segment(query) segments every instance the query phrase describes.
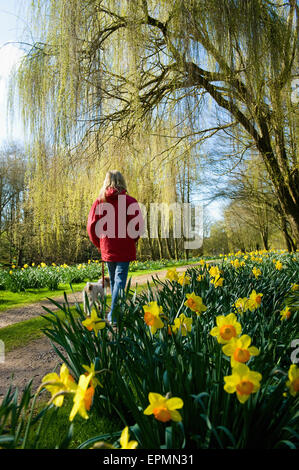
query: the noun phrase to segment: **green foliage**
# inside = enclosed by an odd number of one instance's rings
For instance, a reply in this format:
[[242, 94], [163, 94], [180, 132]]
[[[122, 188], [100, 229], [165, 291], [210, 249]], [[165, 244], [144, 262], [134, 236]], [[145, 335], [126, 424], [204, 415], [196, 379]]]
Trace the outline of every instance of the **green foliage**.
[[[107, 326], [96, 335], [86, 330], [82, 324], [85, 315], [78, 309], [79, 318], [75, 319], [67, 307], [63, 307], [68, 321], [62, 322], [53, 315], [49, 320], [52, 326], [45, 330], [46, 335], [56, 344], [63, 346], [65, 353], [59, 354], [77, 379], [83, 373], [82, 364], [95, 363], [97, 371], [106, 370], [100, 377], [103, 388], [97, 387], [93, 405], [100, 415], [109, 415], [114, 412], [121, 417], [124, 426], [128, 424], [142, 448], [261, 448], [284, 447], [286, 441], [298, 446], [296, 435], [296, 411], [299, 400], [282, 394], [286, 391], [285, 376], [290, 364], [290, 343], [298, 334], [298, 312], [294, 311], [288, 322], [280, 320], [279, 314], [291, 285], [299, 277], [298, 262], [288, 255], [281, 257], [285, 269], [278, 271], [271, 260], [266, 257], [260, 265], [263, 274], [256, 280], [251, 269], [256, 264], [251, 261], [236, 270], [230, 263], [222, 263], [222, 275], [225, 279], [223, 287], [216, 288], [212, 285], [206, 268], [187, 270], [192, 283], [183, 287], [176, 282], [154, 280], [155, 288], [150, 287], [139, 295], [133, 297], [128, 288], [119, 299], [117, 307], [118, 331]], [[233, 305], [239, 297], [249, 296], [253, 289], [264, 294], [261, 307], [252, 312], [247, 311], [238, 319], [242, 326], [242, 333], [250, 335], [254, 345], [260, 349], [260, 355], [250, 359], [249, 368], [261, 373], [263, 377], [260, 391], [252, 396], [245, 404], [240, 404], [235, 396], [224, 392], [224, 376], [231, 374], [230, 363], [217, 342], [209, 333], [214, 326], [216, 315], [226, 315], [234, 309]], [[168, 426], [142, 413], [148, 404], [148, 392], [153, 392], [183, 398], [182, 423]], [[155, 299], [168, 319], [163, 328], [153, 335], [144, 323], [142, 306]], [[192, 331], [185, 337], [180, 333], [169, 335], [168, 327], [179, 313], [184, 313], [193, 319]], [[199, 316], [189, 310], [184, 304], [187, 292], [201, 296], [208, 309]], [[205, 276], [200, 283], [197, 276], [199, 272]]]

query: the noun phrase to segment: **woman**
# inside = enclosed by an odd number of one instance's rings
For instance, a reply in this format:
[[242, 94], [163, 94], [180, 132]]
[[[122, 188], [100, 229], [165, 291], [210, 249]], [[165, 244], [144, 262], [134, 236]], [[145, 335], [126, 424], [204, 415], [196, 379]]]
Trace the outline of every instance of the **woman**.
[[124, 289], [126, 284], [129, 266], [130, 261], [136, 260], [136, 245], [143, 229], [143, 220], [140, 208], [136, 200], [127, 194], [127, 188], [125, 180], [122, 174], [118, 171], [114, 170], [107, 173], [98, 198], [93, 204], [88, 217], [87, 230], [90, 240], [96, 247], [100, 249], [102, 260], [106, 262], [108, 268], [112, 298], [111, 308], [107, 318], [111, 323], [117, 324], [113, 316], [116, 302], [120, 289]]

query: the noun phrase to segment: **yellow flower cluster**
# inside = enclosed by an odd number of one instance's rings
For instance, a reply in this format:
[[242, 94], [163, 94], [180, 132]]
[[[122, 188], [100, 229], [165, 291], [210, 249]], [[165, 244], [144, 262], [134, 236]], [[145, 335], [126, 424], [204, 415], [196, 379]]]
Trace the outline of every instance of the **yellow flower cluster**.
[[260, 387], [261, 374], [255, 371], [251, 371], [245, 363], [249, 361], [251, 357], [259, 354], [259, 350], [255, 347], [251, 346], [251, 338], [247, 335], [241, 335], [242, 331], [241, 324], [237, 321], [237, 317], [233, 312], [225, 316], [221, 315], [216, 317], [216, 326], [209, 332], [212, 336], [216, 337], [218, 342], [224, 345], [222, 348], [223, 353], [231, 358], [232, 375], [224, 377], [224, 390], [229, 393], [236, 393], [240, 403], [245, 403], [253, 392], [254, 394]]
[[209, 274], [212, 279], [211, 279], [210, 283], [214, 285], [215, 289], [216, 288], [223, 285], [224, 278], [221, 277], [221, 272], [218, 267], [219, 266], [212, 266], [209, 271]]
[[73, 405], [68, 419], [72, 421], [78, 413], [83, 419], [88, 419], [87, 411], [89, 411], [92, 405], [95, 387], [99, 382], [95, 380], [94, 381], [96, 373], [94, 363], [90, 367], [85, 366], [90, 373], [80, 375], [78, 383], [77, 384], [71, 375], [66, 365], [62, 364], [59, 375], [56, 373], [49, 373], [42, 379], [42, 383], [40, 388], [44, 388], [50, 392], [52, 396], [50, 402], [60, 408], [63, 404], [65, 395], [69, 394], [73, 394]]
[[171, 281], [175, 281], [179, 283], [180, 285], [184, 286], [190, 284], [191, 281], [189, 276], [185, 274], [187, 273], [185, 272], [181, 273], [177, 272], [176, 268], [169, 268], [166, 274], [166, 279], [170, 280]]
[[258, 293], [257, 294], [255, 290], [253, 290], [248, 298], [246, 297], [242, 298], [238, 298], [236, 302], [234, 303], [234, 307], [236, 308], [238, 313], [242, 315], [242, 314], [248, 310], [253, 311], [261, 306], [262, 298], [263, 294], [262, 293]]

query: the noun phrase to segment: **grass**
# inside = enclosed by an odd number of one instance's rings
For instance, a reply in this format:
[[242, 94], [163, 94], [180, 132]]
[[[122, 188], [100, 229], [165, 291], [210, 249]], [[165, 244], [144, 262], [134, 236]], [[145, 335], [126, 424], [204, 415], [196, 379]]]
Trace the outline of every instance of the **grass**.
[[[9, 309], [19, 307], [44, 300], [45, 300], [49, 297], [55, 298], [53, 297], [63, 296], [64, 291], [68, 294], [72, 292], [72, 290], [69, 285], [65, 284], [61, 284], [58, 290], [52, 291], [46, 288], [38, 289], [31, 289], [25, 292], [20, 292], [0, 291], [0, 312], [6, 311]], [[76, 293], [84, 288], [85, 282], [81, 282], [83, 283], [73, 284], [73, 289]]]
[[[99, 416], [94, 408], [89, 414], [89, 419], [85, 420], [78, 416], [73, 423], [73, 436], [70, 441], [69, 448], [74, 449], [91, 437], [98, 435], [114, 433], [122, 430], [124, 426], [116, 416]], [[73, 403], [71, 398], [65, 396], [65, 402], [62, 408], [54, 408], [46, 414], [44, 422], [40, 432], [38, 447], [41, 449], [53, 449], [65, 439], [70, 424], [69, 420], [69, 416]], [[39, 421], [30, 430], [28, 446], [32, 445], [36, 437]], [[46, 402], [42, 396], [38, 403], [38, 407], [35, 414], [43, 409], [46, 404]], [[48, 398], [51, 396], [46, 392]], [[61, 436], [59, 440], [56, 436]], [[116, 440], [113, 438], [112, 442]]]

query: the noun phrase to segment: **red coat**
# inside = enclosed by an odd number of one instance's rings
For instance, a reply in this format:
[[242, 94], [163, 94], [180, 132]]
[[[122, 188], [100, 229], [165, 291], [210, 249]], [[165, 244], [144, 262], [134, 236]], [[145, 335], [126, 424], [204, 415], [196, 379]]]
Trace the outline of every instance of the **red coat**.
[[[108, 188], [105, 193], [106, 199], [106, 203], [97, 199], [93, 204], [89, 213], [87, 225], [87, 232], [92, 243], [101, 250], [101, 257], [103, 261], [123, 262], [136, 260], [136, 243], [142, 233], [143, 227], [143, 220], [140, 208], [136, 200], [124, 191], [119, 193], [115, 188]], [[135, 205], [129, 209], [130, 204]]]

